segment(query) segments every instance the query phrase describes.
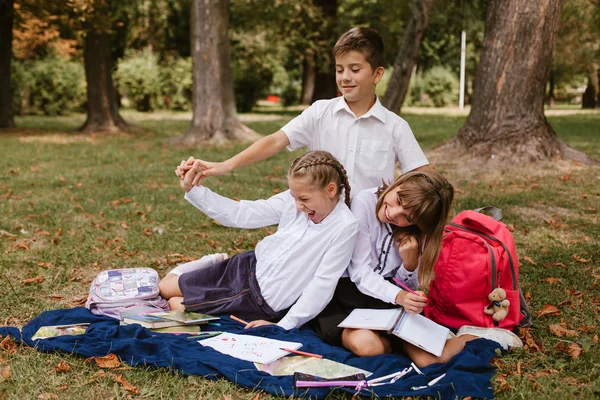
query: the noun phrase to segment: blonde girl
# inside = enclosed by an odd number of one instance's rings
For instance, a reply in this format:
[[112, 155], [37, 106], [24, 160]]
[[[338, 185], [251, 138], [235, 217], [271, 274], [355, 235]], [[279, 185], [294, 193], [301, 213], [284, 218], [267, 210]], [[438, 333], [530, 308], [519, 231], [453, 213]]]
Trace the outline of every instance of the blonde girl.
[[[196, 162], [181, 180], [181, 187], [186, 191], [185, 198], [209, 217], [228, 227], [255, 228], [278, 224], [278, 230], [257, 244], [255, 250], [235, 255], [231, 258], [181, 274], [176, 271], [169, 273], [159, 284], [162, 296], [168, 299], [172, 309], [182, 309], [212, 314], [234, 314], [241, 318], [252, 321], [247, 327], [269, 324], [273, 321], [285, 329], [297, 328], [316, 316], [332, 298], [337, 281], [349, 263], [358, 232], [358, 223], [348, 208], [350, 189], [346, 172], [339, 162], [328, 152], [314, 151], [298, 157], [288, 170], [289, 190], [265, 200], [247, 201], [235, 201], [219, 195], [202, 186], [194, 186], [203, 180], [200, 163]], [[184, 160], [179, 167], [186, 165]]]

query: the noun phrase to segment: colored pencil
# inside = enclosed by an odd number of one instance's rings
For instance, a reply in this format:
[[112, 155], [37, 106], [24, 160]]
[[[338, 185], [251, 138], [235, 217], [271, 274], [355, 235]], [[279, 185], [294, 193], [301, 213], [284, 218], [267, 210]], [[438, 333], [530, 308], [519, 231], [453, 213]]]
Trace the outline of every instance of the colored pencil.
[[398, 279], [394, 277], [393, 279], [395, 283], [405, 290], [415, 295], [425, 297], [426, 299], [426, 296], [416, 293], [416, 292], [407, 286], [399, 280]]
[[233, 315], [230, 315], [230, 318], [245, 325], [247, 325], [250, 323], [237, 317]]
[[311, 353], [297, 350], [286, 348], [279, 348], [282, 350], [292, 353], [305, 356], [317, 358], [323, 358], [323, 356], [318, 354]]

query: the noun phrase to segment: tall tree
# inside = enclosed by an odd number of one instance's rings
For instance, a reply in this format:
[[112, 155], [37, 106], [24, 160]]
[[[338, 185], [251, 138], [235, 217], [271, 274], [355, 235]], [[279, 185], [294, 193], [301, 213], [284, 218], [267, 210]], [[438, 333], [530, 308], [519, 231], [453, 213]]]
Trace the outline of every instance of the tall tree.
[[433, 4], [434, 0], [414, 0], [412, 6], [412, 13], [411, 18], [408, 24], [399, 50], [395, 60], [393, 72], [391, 76], [382, 102], [385, 107], [394, 112], [399, 113], [407, 93], [410, 80], [413, 69], [416, 63], [422, 38], [429, 22], [429, 17]]
[[560, 140], [544, 115], [545, 86], [549, 76], [552, 54], [559, 23], [562, 0], [491, 0], [489, 4], [483, 45], [476, 77], [471, 111], [465, 124], [445, 148], [455, 146], [485, 159], [495, 158], [518, 161], [535, 161], [557, 156], [587, 162], [593, 162], [586, 155], [571, 148]]
[[237, 115], [233, 87], [233, 81], [230, 60], [230, 43], [228, 33], [228, 17], [227, 0], [192, 0], [191, 5], [191, 46], [193, 73], [193, 116], [191, 124], [186, 133], [176, 140], [188, 144], [193, 144], [208, 140], [216, 143], [220, 143], [230, 140], [255, 140], [261, 136], [241, 123]]
[[84, 63], [87, 87], [87, 118], [80, 130], [85, 133], [100, 132], [115, 132], [126, 129], [128, 125], [119, 113], [118, 99], [112, 76], [114, 66], [112, 37], [117, 23], [116, 18], [118, 3], [107, 0], [72, 0], [68, 4], [72, 7], [73, 11], [83, 22], [84, 33], [85, 37], [83, 46], [84, 52]]
[[14, 0], [0, 0], [0, 128], [14, 127], [14, 121], [12, 113], [11, 76], [12, 40], [12, 34], [14, 14]]

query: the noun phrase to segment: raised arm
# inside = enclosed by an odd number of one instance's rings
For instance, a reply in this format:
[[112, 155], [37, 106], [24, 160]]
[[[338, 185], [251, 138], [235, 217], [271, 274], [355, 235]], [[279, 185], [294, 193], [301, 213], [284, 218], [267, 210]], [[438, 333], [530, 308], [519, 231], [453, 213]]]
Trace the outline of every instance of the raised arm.
[[290, 143], [288, 137], [282, 130], [276, 132], [260, 139], [244, 150], [236, 155], [222, 162], [212, 162], [203, 160], [195, 159], [191, 157], [175, 172], [181, 179], [197, 160], [202, 170], [201, 176], [219, 176], [224, 175], [238, 168], [258, 162], [271, 157], [279, 153]]

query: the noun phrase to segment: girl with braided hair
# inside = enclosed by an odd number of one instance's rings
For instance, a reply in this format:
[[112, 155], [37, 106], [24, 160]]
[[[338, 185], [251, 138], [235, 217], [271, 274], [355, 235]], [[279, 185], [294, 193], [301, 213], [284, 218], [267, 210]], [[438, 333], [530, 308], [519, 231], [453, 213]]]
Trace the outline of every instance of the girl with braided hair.
[[159, 285], [161, 295], [169, 300], [171, 309], [182, 309], [210, 314], [232, 314], [251, 321], [246, 328], [277, 322], [284, 329], [296, 328], [315, 317], [332, 298], [336, 283], [350, 262], [358, 231], [358, 223], [349, 208], [350, 188], [344, 168], [329, 152], [313, 151], [298, 157], [291, 165], [288, 172], [289, 190], [264, 200], [248, 201], [237, 201], [218, 195], [202, 185], [201, 163], [196, 162], [181, 181], [181, 187], [186, 191], [185, 198], [209, 217], [228, 227], [255, 228], [278, 224], [277, 232], [259, 241], [255, 249], [212, 264], [188, 269], [181, 274], [177, 267], [163, 278]]

